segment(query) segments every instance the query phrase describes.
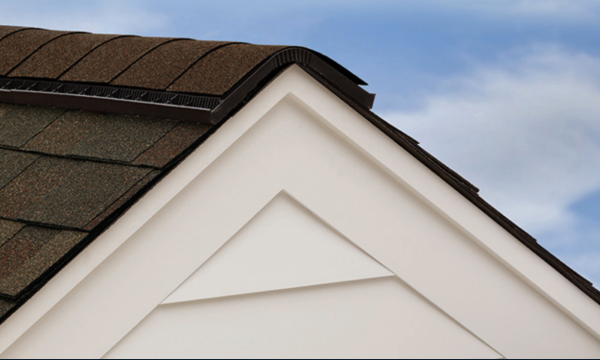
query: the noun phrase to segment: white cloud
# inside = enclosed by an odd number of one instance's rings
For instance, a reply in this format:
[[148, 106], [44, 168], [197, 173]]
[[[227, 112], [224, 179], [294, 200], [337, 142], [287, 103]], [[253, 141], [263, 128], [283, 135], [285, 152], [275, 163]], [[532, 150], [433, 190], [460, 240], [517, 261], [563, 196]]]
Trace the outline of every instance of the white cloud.
[[480, 66], [469, 75], [443, 81], [443, 90], [429, 96], [424, 108], [411, 112], [398, 111], [383, 116], [394, 124], [422, 142], [422, 146], [477, 185], [481, 190], [481, 195], [518, 224], [535, 235], [558, 229], [564, 230], [577, 225], [577, 216], [569, 210], [569, 205], [590, 193], [600, 189], [600, 59], [583, 54], [568, 53], [555, 48], [537, 48], [515, 57], [500, 66]]

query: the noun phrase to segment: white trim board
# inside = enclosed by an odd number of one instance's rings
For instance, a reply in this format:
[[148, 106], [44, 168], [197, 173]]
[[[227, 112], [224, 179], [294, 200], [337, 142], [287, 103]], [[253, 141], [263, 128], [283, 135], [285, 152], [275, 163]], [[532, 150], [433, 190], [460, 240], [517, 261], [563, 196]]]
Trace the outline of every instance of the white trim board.
[[0, 327], [1, 356], [101, 357], [152, 311], [281, 191], [285, 191], [336, 231], [399, 277], [404, 283], [505, 357], [560, 356], [598, 357], [599, 307], [591, 299], [389, 138], [299, 68], [291, 67], [278, 77], [84, 251]]
[[282, 191], [273, 199], [248, 222], [193, 274], [161, 303], [166, 304], [269, 291], [382, 277], [394, 276], [394, 274], [371, 258], [289, 196]]
[[419, 358], [502, 358], [498, 354], [455, 322], [407, 288], [397, 279], [388, 277], [232, 297], [159, 306], [107, 354], [104, 358], [192, 358], [396, 358], [400, 357]]

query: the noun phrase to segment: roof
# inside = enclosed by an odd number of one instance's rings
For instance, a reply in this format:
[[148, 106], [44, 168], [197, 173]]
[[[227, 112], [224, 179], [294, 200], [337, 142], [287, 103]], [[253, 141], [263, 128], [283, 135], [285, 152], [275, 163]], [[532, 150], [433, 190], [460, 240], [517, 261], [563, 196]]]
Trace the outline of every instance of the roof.
[[219, 125], [234, 113], [281, 71], [291, 64], [299, 65], [467, 198], [597, 302], [600, 303], [600, 293], [587, 281], [539, 245], [534, 239], [479, 197], [475, 187], [418, 146], [417, 142], [370, 112], [373, 96], [362, 89], [363, 81], [330, 59], [312, 50], [296, 47], [254, 45], [241, 43], [66, 32], [6, 26], [0, 26], [0, 129], [0, 273], [0, 323], [24, 303], [67, 263], [109, 226], [138, 199], [217, 129]]

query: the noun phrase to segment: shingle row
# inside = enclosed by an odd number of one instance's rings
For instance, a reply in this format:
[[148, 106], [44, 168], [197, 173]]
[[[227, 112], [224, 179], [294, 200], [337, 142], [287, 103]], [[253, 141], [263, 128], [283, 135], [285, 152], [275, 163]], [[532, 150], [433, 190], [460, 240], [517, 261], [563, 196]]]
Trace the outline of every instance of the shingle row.
[[[70, 158], [77, 158], [160, 168], [188, 147], [210, 128], [206, 125], [197, 123], [123, 115], [101, 113], [78, 110], [68, 110], [53, 108], [0, 103], [0, 147], [28, 152], [9, 155], [21, 158], [22, 163], [27, 158], [39, 153]], [[9, 154], [0, 155], [0, 162]], [[0, 174], [0, 187], [4, 178]]]
[[67, 32], [0, 26], [0, 57], [4, 58], [0, 66], [0, 76], [105, 84], [189, 93], [222, 96], [251, 70], [267, 58], [285, 47], [242, 44], [239, 43], [166, 38], [107, 35]]
[[0, 318], [16, 303], [7, 297], [19, 296], [47, 271], [71, 251], [93, 231], [137, 194], [152, 180], [162, 173], [167, 165], [203, 136], [210, 127], [197, 123], [71, 110], [0, 103]]

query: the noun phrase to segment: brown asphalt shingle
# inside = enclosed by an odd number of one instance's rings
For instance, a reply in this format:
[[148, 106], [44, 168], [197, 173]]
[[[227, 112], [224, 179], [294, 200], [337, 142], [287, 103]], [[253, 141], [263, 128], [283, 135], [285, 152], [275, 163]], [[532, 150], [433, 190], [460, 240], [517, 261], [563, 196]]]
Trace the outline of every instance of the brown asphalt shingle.
[[171, 40], [171, 38], [135, 37], [130, 36], [118, 38], [108, 42], [98, 47], [90, 53], [58, 79], [64, 81], [90, 82], [99, 83], [108, 83], [147, 52], [159, 45]]
[[153, 170], [144, 177], [137, 183], [108, 207], [91, 221], [82, 228], [85, 230], [92, 230], [97, 226], [104, 220], [122, 206], [129, 200], [139, 192], [151, 181], [160, 174], [160, 170]]
[[38, 157], [37, 155], [3, 149], [0, 148], [0, 190], [13, 180], [18, 175], [35, 161]]
[[2, 61], [0, 63], [0, 75], [5, 75], [39, 48], [49, 41], [59, 36], [70, 33], [65, 31], [54, 31], [34, 29], [29, 29], [27, 30], [19, 31], [9, 35], [0, 41], [0, 53], [2, 57]]
[[245, 44], [232, 44], [218, 49], [210, 53], [193, 66], [187, 71], [174, 83], [166, 90], [170, 91], [216, 95], [222, 95], [230, 89], [252, 69], [268, 57], [276, 52], [285, 48], [282, 46], [265, 46]]
[[42, 47], [10, 73], [9, 76], [18, 77], [27, 77], [56, 79], [95, 47], [107, 41], [116, 37], [116, 35], [76, 34], [70, 34], [58, 38], [48, 43]]
[[5, 220], [0, 219], [0, 247], [14, 236], [18, 231], [22, 229], [25, 224], [17, 222]]
[[[10, 272], [3, 276], [0, 269], [0, 293], [9, 295], [16, 296], [58, 261], [83, 239], [88, 233], [73, 231], [59, 231], [44, 229], [42, 233], [38, 235], [37, 240], [39, 244], [33, 245], [37, 248], [32, 255], [30, 249], [25, 250], [28, 256], [24, 257], [25, 260], [17, 259], [11, 261], [20, 262], [17, 266], [12, 267]], [[6, 251], [12, 255], [18, 254], [24, 246], [20, 238], [21, 242], [13, 248]], [[6, 246], [11, 247], [13, 242], [17, 243], [20, 233]], [[2, 257], [4, 254], [0, 247], [0, 261], [4, 261]], [[37, 227], [28, 227], [25, 229], [34, 229]]]
[[163, 167], [208, 131], [210, 127], [206, 125], [189, 122], [181, 122], [150, 148], [135, 159], [134, 164], [154, 166], [155, 167]]
[[4, 204], [0, 211], [0, 217], [11, 219], [19, 219], [36, 223], [49, 224], [72, 228], [82, 228], [151, 171], [150, 169], [87, 161], [72, 160], [42, 156], [29, 167], [0, 190], [0, 204]]
[[256, 66], [276, 52], [286, 48], [285, 46], [267, 46], [218, 41], [200, 41], [185, 39], [87, 34], [88, 33], [74, 33], [59, 37], [67, 32], [32, 29], [17, 31], [11, 27], [0, 27], [0, 34], [15, 32], [0, 41], [0, 56], [7, 60], [0, 63], [0, 75], [24, 78], [54, 79], [62, 81], [107, 84], [129, 87], [211, 95], [223, 95]]
[[0, 29], [0, 40], [5, 37], [15, 32], [23, 29], [27, 29], [26, 27], [10, 26], [1, 26]]
[[33, 106], [19, 105], [0, 103], [0, 145], [6, 145], [16, 147], [20, 147], [60, 116], [66, 110], [62, 109], [41, 107]]
[[[0, 248], [0, 263], [3, 265], [0, 268], [0, 281], [2, 281], [22, 265], [26, 261], [38, 252], [41, 247], [52, 238], [58, 234], [60, 230], [42, 228], [35, 226], [26, 226], [21, 230], [9, 241]], [[0, 293], [6, 293], [1, 287]]]
[[192, 64], [208, 52], [217, 47], [227, 43], [228, 42], [184, 40], [177, 40], [160, 46], [153, 50], [143, 57], [115, 79], [110, 84], [151, 89], [164, 90], [180, 75]]
[[97, 113], [85, 111], [68, 111], [26, 144], [23, 149], [58, 155], [70, 155], [128, 162], [133, 160], [150, 147], [176, 125], [176, 121], [161, 119], [154, 119], [123, 115]]

